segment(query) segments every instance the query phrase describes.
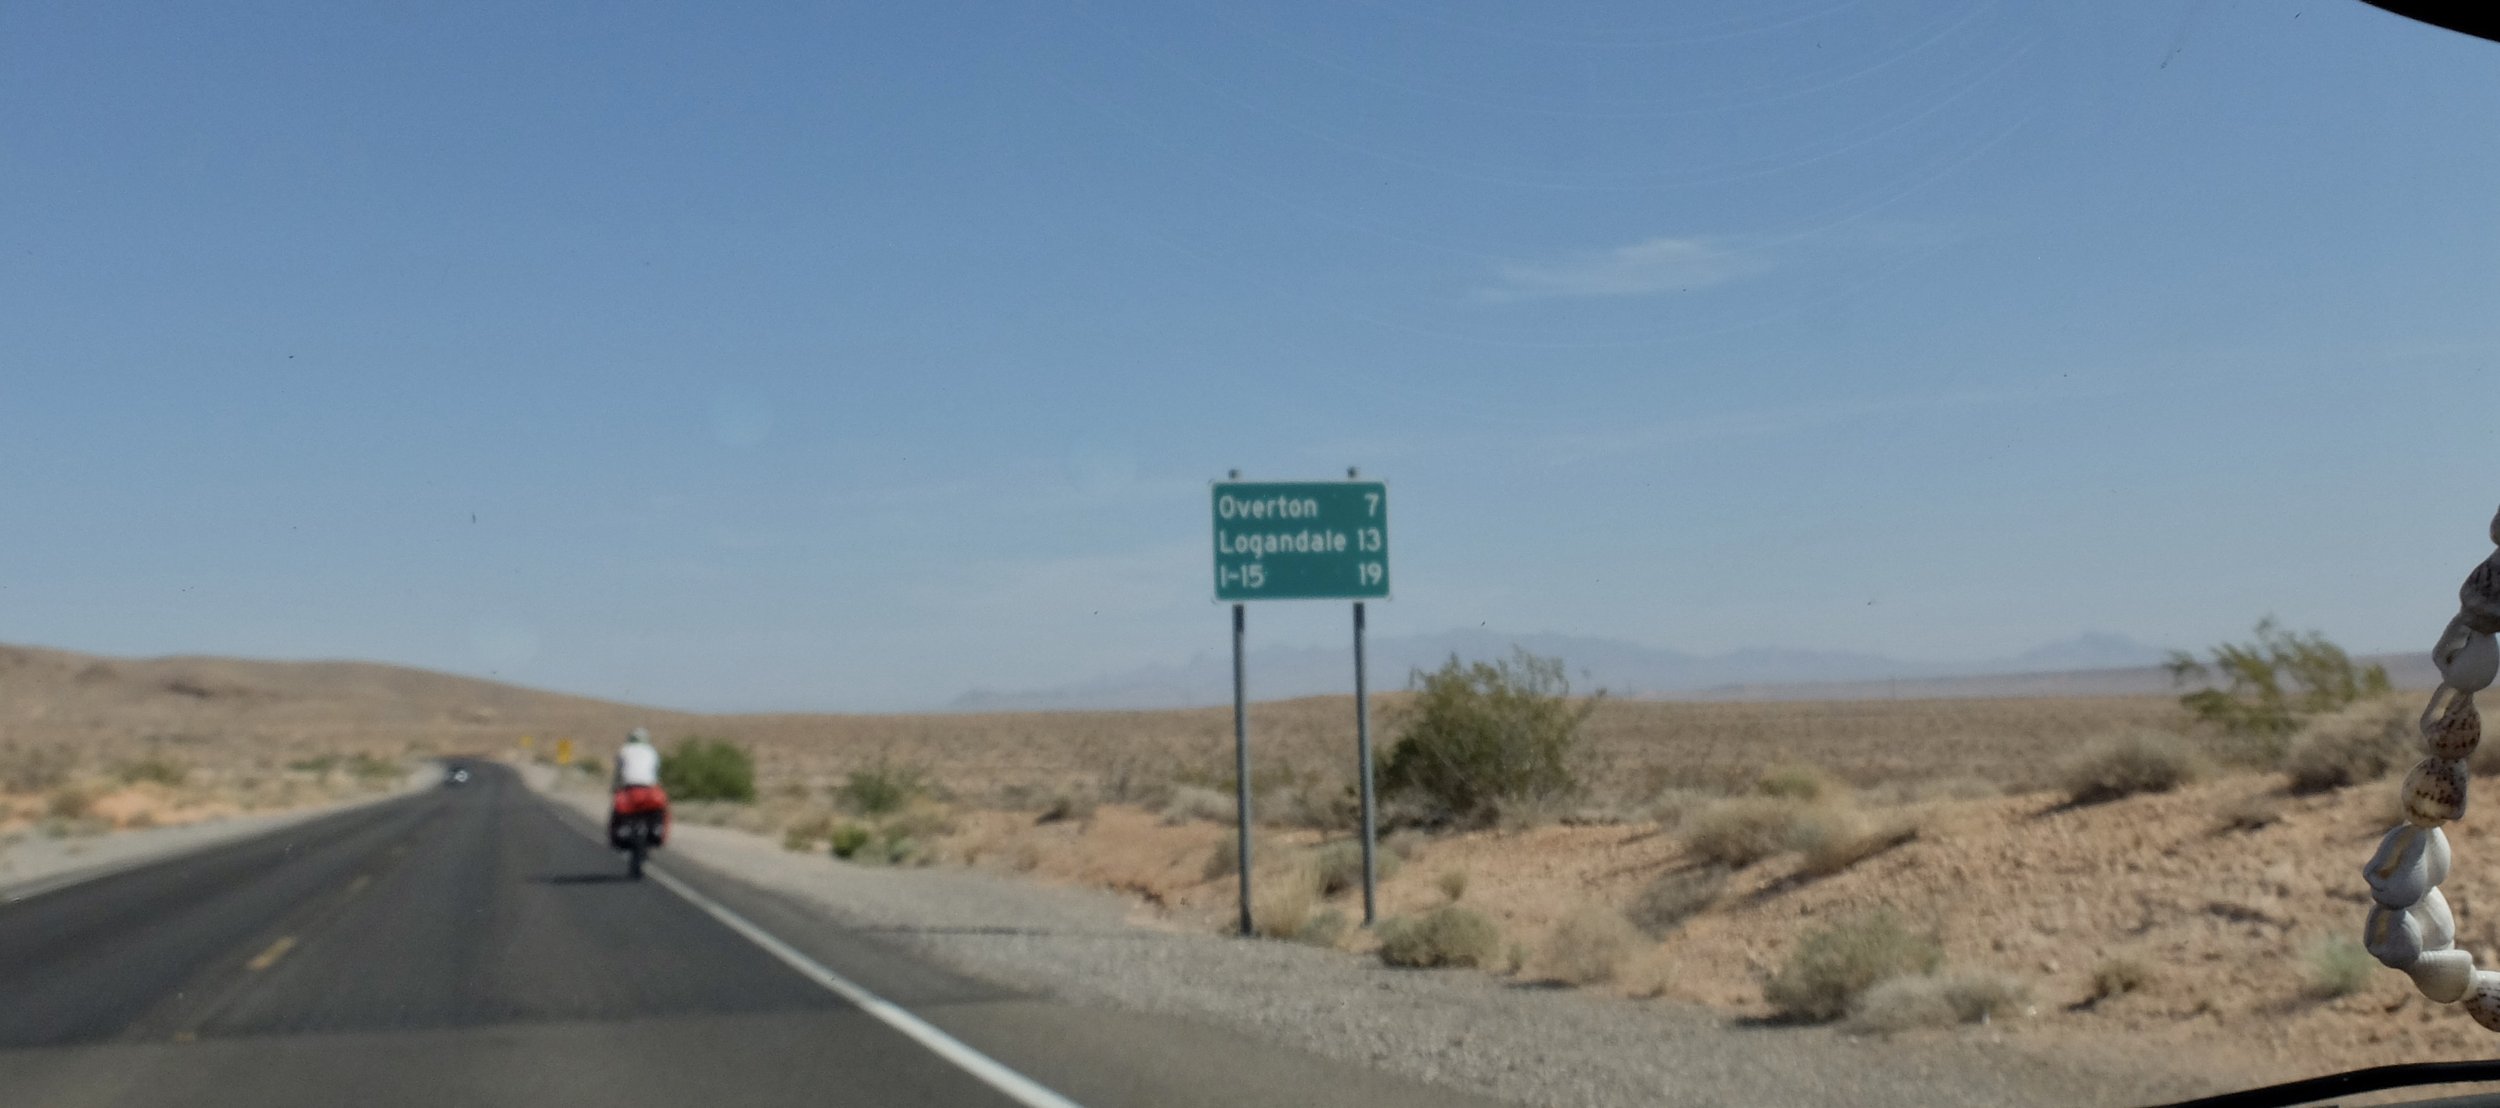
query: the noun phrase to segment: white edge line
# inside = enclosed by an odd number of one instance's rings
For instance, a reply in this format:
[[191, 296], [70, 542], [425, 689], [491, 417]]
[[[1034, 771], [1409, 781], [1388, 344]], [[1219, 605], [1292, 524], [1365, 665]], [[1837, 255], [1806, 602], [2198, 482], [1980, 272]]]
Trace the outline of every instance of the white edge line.
[[665, 872], [647, 867], [645, 874], [814, 982], [1014, 1100], [1031, 1108], [1078, 1108], [1082, 1106], [976, 1050], [919, 1017], [830, 970], [772, 934]]

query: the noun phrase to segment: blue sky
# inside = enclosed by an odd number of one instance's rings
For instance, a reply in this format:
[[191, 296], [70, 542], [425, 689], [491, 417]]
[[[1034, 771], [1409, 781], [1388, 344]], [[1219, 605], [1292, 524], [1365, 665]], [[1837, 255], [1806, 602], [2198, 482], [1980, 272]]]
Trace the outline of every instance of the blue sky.
[[[1314, 4], [756, 5], [160, 5], [28, 2], [0, 12], [0, 639], [108, 652], [374, 658], [696, 708], [912, 709], [968, 689], [1040, 686], [1224, 647], [1225, 617], [1210, 601], [1204, 482], [1233, 466], [1261, 478], [1327, 478], [1354, 464], [1392, 484], [1397, 597], [1374, 616], [1379, 634], [1473, 626], [1603, 635], [1698, 651], [1781, 644], [1934, 659], [1999, 655], [2096, 627], [2167, 645], [2214, 642], [2272, 612], [2366, 650], [2427, 647], [2488, 541], [2500, 258], [2500, 49], [2348, 3], [2047, 6], [1996, 2], [1538, 5], [1364, 1]], [[1341, 606], [1262, 605], [1251, 626], [1263, 643], [1341, 642]]]

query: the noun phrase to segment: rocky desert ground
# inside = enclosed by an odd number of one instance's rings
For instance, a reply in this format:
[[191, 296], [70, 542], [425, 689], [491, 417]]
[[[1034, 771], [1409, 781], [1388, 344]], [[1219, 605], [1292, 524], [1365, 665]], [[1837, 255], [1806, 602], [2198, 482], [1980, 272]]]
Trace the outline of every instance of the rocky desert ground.
[[[2211, 759], [2183, 786], [2079, 804], [2069, 774], [2076, 754], [2118, 735], [2150, 736], [2194, 748], [2202, 739], [2169, 697], [1748, 704], [1605, 702], [1589, 722], [1589, 789], [1569, 803], [1469, 831], [1399, 826], [1384, 841], [1383, 917], [1408, 921], [1455, 902], [1497, 927], [1496, 953], [1468, 973], [1628, 1002], [1698, 1003], [1734, 1026], [1777, 1026], [1768, 988], [1814, 933], [1879, 917], [1935, 946], [1931, 995], [1896, 989], [1840, 1022], [1856, 1034], [1926, 1040], [1985, 1034], [2049, 1056], [2122, 1059], [2151, 1048], [2254, 1083], [2382, 1062], [2482, 1057], [2492, 1046], [2462, 1013], [2428, 1004], [2350, 944], [2368, 904], [2358, 867], [2394, 815], [2390, 771], [2412, 706], [2405, 695], [2341, 712], [2326, 745], [2364, 752], [2341, 778], [2297, 787], [2284, 769]], [[758, 800], [684, 805], [683, 817], [768, 836], [813, 865], [962, 867], [1119, 895], [1134, 926], [1214, 934], [1232, 927], [1229, 711], [902, 716], [704, 716], [663, 712], [382, 666], [101, 658], [0, 647], [0, 836], [54, 838], [314, 803], [395, 784], [417, 758], [473, 753], [543, 764], [556, 736], [580, 740], [588, 773], [623, 729], [730, 740], [754, 752]], [[1342, 697], [1259, 705], [1253, 713], [1261, 930], [1357, 959], [1378, 950], [1346, 871], [1352, 704]], [[2500, 910], [2500, 839], [2472, 817], [2454, 827], [2458, 940], [2484, 964], [2500, 964]], [[1382, 742], [1395, 736], [1403, 699], [1387, 694], [1374, 707]], [[886, 800], [860, 804], [861, 778], [894, 786]], [[830, 846], [854, 838], [848, 862]]]

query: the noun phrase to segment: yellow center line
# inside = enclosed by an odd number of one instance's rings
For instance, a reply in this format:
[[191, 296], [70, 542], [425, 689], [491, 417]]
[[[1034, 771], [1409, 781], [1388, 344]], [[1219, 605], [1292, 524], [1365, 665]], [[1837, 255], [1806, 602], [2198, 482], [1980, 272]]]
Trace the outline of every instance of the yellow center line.
[[247, 963], [247, 969], [254, 972], [265, 971], [288, 953], [298, 941], [292, 936], [285, 936], [277, 940]]

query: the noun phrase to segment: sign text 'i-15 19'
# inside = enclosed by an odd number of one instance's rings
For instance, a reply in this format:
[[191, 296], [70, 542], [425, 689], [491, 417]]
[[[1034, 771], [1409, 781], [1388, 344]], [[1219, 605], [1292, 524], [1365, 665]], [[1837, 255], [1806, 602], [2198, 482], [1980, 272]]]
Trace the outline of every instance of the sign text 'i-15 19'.
[[1386, 599], [1389, 595], [1386, 483], [1374, 481], [1333, 482], [1217, 482], [1212, 485], [1216, 599], [1220, 602], [1295, 599]]

